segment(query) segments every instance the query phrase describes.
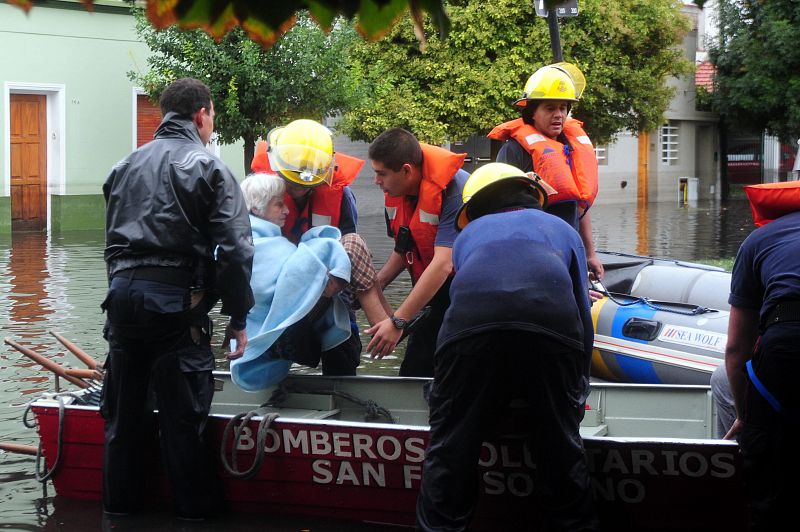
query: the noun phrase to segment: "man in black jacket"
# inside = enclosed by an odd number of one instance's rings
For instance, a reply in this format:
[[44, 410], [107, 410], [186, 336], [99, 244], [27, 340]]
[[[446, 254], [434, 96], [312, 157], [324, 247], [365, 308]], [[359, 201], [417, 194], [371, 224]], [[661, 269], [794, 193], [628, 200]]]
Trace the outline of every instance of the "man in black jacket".
[[145, 492], [144, 479], [148, 464], [145, 450], [153, 430], [144, 430], [152, 416], [153, 405], [148, 402], [148, 388], [155, 391], [163, 463], [170, 480], [176, 512], [182, 518], [202, 518], [219, 506], [218, 486], [202, 435], [212, 400], [214, 359], [210, 346], [211, 328], [208, 312], [221, 297], [223, 313], [231, 316], [225, 337], [237, 339], [235, 351], [227, 355], [232, 359], [241, 356], [246, 344], [245, 319], [254, 299], [249, 285], [254, 254], [248, 213], [238, 184], [227, 166], [205, 149], [214, 128], [214, 111], [209, 88], [197, 79], [184, 78], [171, 83], [159, 100], [164, 117], [153, 139], [114, 166], [103, 187], [106, 204], [106, 260], [110, 287], [102, 308], [107, 311], [106, 339], [110, 342], [101, 410], [106, 421], [103, 479], [103, 509], [110, 514], [124, 514], [140, 510]]

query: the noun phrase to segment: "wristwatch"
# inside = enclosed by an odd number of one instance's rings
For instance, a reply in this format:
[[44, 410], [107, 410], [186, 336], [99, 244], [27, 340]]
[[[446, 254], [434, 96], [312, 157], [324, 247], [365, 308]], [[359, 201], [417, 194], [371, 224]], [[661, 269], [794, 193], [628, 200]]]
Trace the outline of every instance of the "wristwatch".
[[397, 329], [401, 330], [405, 329], [408, 323], [407, 320], [398, 317], [393, 315], [390, 319], [395, 327]]

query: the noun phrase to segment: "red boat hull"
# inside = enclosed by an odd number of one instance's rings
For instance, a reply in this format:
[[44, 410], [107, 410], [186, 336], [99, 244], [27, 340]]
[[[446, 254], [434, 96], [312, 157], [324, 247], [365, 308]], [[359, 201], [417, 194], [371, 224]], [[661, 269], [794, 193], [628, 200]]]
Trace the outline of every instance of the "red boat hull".
[[[248, 481], [231, 477], [219, 467], [230, 509], [248, 512], [295, 514], [412, 526], [427, 437], [426, 428], [354, 423], [278, 419], [268, 431], [262, 468]], [[629, 439], [587, 438], [585, 442], [603, 530], [685, 529], [738, 531], [747, 527], [737, 446], [713, 441], [634, 441]], [[498, 530], [534, 530], [535, 504], [532, 494], [534, 473], [530, 458], [518, 438], [484, 443], [480, 466], [480, 502], [473, 525], [475, 529]], [[60, 497], [100, 501], [103, 442], [103, 421], [96, 408], [67, 407], [59, 463], [53, 482]], [[58, 407], [33, 405], [47, 466], [54, 467], [58, 447]], [[159, 472], [155, 433], [152, 442], [153, 466], [150, 484], [154, 499], [167, 500], [166, 480]], [[218, 450], [228, 418], [211, 416], [207, 435]], [[254, 438], [245, 437], [238, 451], [240, 465], [249, 466], [254, 456]]]

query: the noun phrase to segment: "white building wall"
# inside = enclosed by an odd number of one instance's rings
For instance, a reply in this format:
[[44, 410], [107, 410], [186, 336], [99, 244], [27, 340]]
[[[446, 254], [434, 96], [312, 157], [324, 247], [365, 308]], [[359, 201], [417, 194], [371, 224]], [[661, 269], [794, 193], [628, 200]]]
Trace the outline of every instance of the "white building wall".
[[596, 204], [612, 204], [635, 203], [638, 191], [637, 172], [638, 137], [626, 132], [618, 135], [615, 142], [606, 146], [606, 164], [599, 165], [599, 192], [596, 200]]

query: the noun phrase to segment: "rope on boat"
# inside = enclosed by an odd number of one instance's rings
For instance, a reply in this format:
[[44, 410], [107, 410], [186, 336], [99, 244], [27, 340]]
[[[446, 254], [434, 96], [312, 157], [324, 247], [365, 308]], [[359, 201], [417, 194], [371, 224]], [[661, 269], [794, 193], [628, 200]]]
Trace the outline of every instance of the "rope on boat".
[[[606, 296], [613, 302], [621, 307], [626, 307], [641, 303], [654, 310], [688, 316], [692, 316], [715, 312], [719, 312], [719, 310], [702, 306], [679, 303], [669, 303], [652, 300], [646, 297], [629, 296], [625, 295], [626, 298], [631, 298], [632, 300], [628, 302], [623, 302], [615, 298], [615, 294], [606, 290], [605, 288], [595, 284], [592, 289]], [[673, 307], [685, 307], [691, 310], [680, 310]], [[670, 306], [662, 306], [666, 304]]]
[[[220, 456], [223, 467], [230, 475], [236, 478], [247, 479], [251, 478], [260, 470], [264, 457], [264, 450], [266, 442], [267, 432], [274, 420], [280, 416], [276, 413], [270, 413], [263, 416], [258, 426], [255, 448], [255, 456], [253, 462], [249, 468], [243, 471], [238, 469], [238, 448], [242, 433], [254, 416], [261, 415], [257, 409], [238, 414], [229, 421], [224, 430], [220, 451]], [[231, 458], [229, 462], [225, 448], [232, 429], [233, 439], [231, 449]]]
[[[228, 422], [224, 430], [220, 450], [220, 456], [222, 464], [227, 473], [236, 478], [247, 479], [253, 477], [260, 469], [263, 462], [268, 430], [279, 414], [273, 412], [265, 414], [259, 409], [248, 411], [236, 415]], [[283, 382], [278, 387], [264, 404], [259, 408], [270, 407], [280, 407], [288, 398], [290, 393], [318, 394], [331, 395], [359, 404], [365, 408], [364, 421], [373, 421], [384, 419], [393, 424], [395, 419], [389, 410], [381, 406], [373, 400], [365, 400], [347, 392], [335, 390], [308, 390]], [[238, 463], [238, 449], [244, 430], [249, 424], [252, 418], [258, 415], [262, 416], [256, 432], [255, 457], [250, 467], [245, 470], [240, 470]], [[226, 445], [232, 434], [232, 443], [229, 461], [226, 451]]]
[[[41, 483], [44, 483], [55, 475], [59, 467], [63, 446], [63, 434], [65, 422], [65, 407], [64, 398], [69, 397], [80, 403], [88, 404], [89, 402], [81, 395], [76, 394], [72, 392], [64, 392], [53, 396], [58, 402], [59, 407], [58, 414], [57, 446], [56, 455], [52, 468], [48, 471], [44, 460], [42, 440], [40, 436], [35, 459], [34, 473], [35, 479]], [[29, 402], [23, 414], [22, 419], [23, 425], [27, 428], [36, 428], [36, 422], [31, 420], [29, 415], [32, 410], [32, 406], [33, 402]], [[95, 395], [99, 398], [99, 390], [93, 390], [88, 394], [92, 400]]]
[[279, 407], [287, 400], [290, 393], [317, 394], [332, 395], [360, 405], [365, 408], [364, 421], [377, 421], [384, 418], [388, 423], [395, 423], [396, 420], [390, 411], [386, 408], [381, 406], [373, 400], [369, 399], [365, 400], [347, 392], [336, 390], [309, 390], [300, 388], [296, 385], [291, 385], [283, 381], [269, 399], [263, 406], [272, 406]]

